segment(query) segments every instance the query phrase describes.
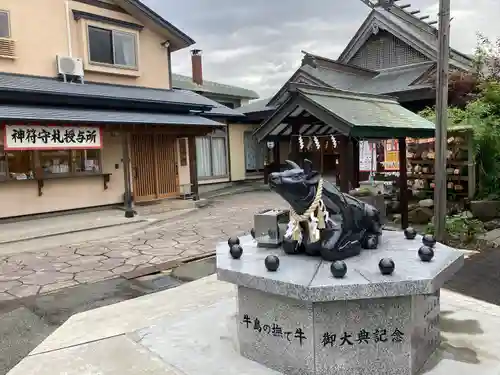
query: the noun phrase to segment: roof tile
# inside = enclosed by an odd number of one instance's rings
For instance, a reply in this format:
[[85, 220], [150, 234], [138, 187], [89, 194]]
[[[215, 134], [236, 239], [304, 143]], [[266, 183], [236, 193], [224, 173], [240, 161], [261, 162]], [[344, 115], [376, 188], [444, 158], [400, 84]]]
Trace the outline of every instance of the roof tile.
[[223, 126], [224, 124], [196, 115], [187, 115], [160, 113], [136, 112], [130, 111], [77, 109], [60, 107], [30, 106], [14, 105], [0, 105], [0, 119], [5, 120], [40, 121], [71, 122], [101, 124], [147, 124], [170, 125], [192, 125], [215, 126]]
[[213, 101], [200, 95], [188, 95], [183, 91], [164, 89], [158, 89], [135, 86], [118, 85], [99, 83], [87, 82], [83, 84], [79, 83], [66, 83], [52, 78], [12, 74], [4, 73], [0, 73], [0, 90], [9, 91], [17, 91], [34, 92], [44, 94], [53, 94], [78, 96], [99, 98], [131, 100], [136, 101], [177, 104], [213, 105]]
[[271, 98], [267, 98], [265, 99], [255, 100], [249, 103], [238, 108], [236, 109], [240, 112], [244, 114], [248, 114], [253, 113], [276, 109], [276, 107], [274, 106], [269, 106], [267, 105], [269, 102]]
[[313, 88], [299, 88], [299, 91], [316, 104], [346, 121], [356, 127], [365, 127], [386, 128], [420, 130], [434, 130], [435, 125], [431, 122], [403, 107], [394, 98], [333, 90], [329, 91], [325, 90], [320, 91]]
[[351, 90], [359, 92], [378, 94], [390, 94], [420, 88], [430, 88], [432, 85], [419, 85], [411, 86], [417, 80], [435, 64], [431, 62], [425, 62], [396, 68], [392, 68], [380, 71], [379, 75], [369, 80], [351, 86]]
[[258, 99], [259, 95], [254, 91], [239, 87], [206, 80], [203, 81], [203, 85], [199, 85], [193, 82], [192, 78], [190, 77], [178, 74], [172, 74], [172, 86], [175, 88], [198, 92], [202, 92], [215, 94], [248, 99]]
[[208, 106], [213, 108], [205, 114], [213, 116], [228, 117], [242, 116], [240, 112], [229, 108], [201, 95], [185, 90], [178, 90], [158, 89], [135, 86], [115, 85], [89, 82], [84, 84], [76, 83], [65, 83], [55, 79], [44, 77], [20, 75], [4, 73], [0, 73], [0, 91], [25, 92], [35, 92], [40, 94], [70, 96], [93, 98], [112, 99], [163, 104], [183, 104], [199, 106]]

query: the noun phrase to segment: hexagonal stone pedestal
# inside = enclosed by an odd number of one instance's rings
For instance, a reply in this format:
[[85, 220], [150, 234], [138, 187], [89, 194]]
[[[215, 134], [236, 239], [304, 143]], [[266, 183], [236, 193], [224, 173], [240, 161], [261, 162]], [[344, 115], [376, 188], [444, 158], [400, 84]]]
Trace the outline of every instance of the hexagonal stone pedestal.
[[[360, 256], [345, 260], [349, 271], [343, 279], [334, 279], [330, 272], [330, 262], [305, 256], [288, 256], [280, 249], [259, 249], [250, 236], [240, 238], [244, 254], [239, 260], [231, 259], [226, 242], [217, 246], [217, 269], [219, 279], [238, 285], [238, 335], [241, 355], [273, 369], [291, 375], [317, 374], [372, 375], [413, 375], [419, 370], [439, 344], [439, 289], [463, 264], [463, 253], [437, 243], [434, 259], [428, 263], [421, 262], [416, 253], [422, 242], [419, 236], [414, 240], [406, 240], [402, 232], [384, 232], [380, 246], [375, 250], [364, 250]], [[396, 266], [392, 276], [381, 276], [378, 266], [379, 260], [385, 257], [392, 258]], [[269, 253], [280, 257], [280, 268], [275, 272], [266, 271], [264, 260]]]

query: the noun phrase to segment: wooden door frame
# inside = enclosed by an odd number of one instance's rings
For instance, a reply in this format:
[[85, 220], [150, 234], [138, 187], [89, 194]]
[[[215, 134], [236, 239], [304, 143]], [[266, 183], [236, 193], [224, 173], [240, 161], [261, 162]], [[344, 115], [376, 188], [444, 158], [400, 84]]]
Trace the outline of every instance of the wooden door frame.
[[[169, 134], [161, 133], [169, 136], [174, 141], [172, 142], [175, 158], [175, 177], [174, 175], [176, 189], [175, 191], [167, 194], [160, 194], [158, 159], [158, 140], [155, 132], [131, 132], [130, 137], [130, 155], [132, 170], [132, 175], [133, 197], [135, 202], [146, 202], [175, 197], [180, 194], [178, 167], [178, 158], [176, 146], [177, 142], [177, 136], [173, 134]], [[148, 137], [152, 138], [152, 150], [150, 150], [153, 162], [152, 169], [154, 184], [154, 195], [140, 196], [138, 194], [138, 185], [139, 179], [135, 172], [138, 167], [138, 162], [136, 153], [132, 152], [134, 149], [134, 139], [141, 139], [141, 137]]]
[[175, 191], [167, 193], [160, 193], [160, 181], [159, 179], [160, 173], [158, 161], [159, 154], [158, 152], [158, 137], [154, 137], [154, 148], [155, 180], [157, 196], [157, 199], [164, 199], [168, 198], [177, 197], [180, 195], [179, 172], [179, 160], [177, 147], [177, 143], [178, 136], [171, 136], [167, 135], [167, 137], [171, 142], [168, 142], [167, 145], [161, 145], [166, 146], [171, 143], [171, 149], [175, 157], [174, 162], [174, 171]]
[[[156, 194], [143, 196], [138, 193], [140, 189], [138, 187], [140, 179], [136, 176], [138, 175], [136, 172], [138, 167], [137, 148], [138, 147], [134, 147], [134, 141], [138, 139], [141, 140], [146, 134], [131, 132], [130, 135], [129, 151], [130, 155], [131, 167], [131, 171], [133, 191], [133, 198], [135, 202], [143, 202], [152, 201], [156, 199]], [[154, 150], [153, 153], [153, 161], [154, 159]]]

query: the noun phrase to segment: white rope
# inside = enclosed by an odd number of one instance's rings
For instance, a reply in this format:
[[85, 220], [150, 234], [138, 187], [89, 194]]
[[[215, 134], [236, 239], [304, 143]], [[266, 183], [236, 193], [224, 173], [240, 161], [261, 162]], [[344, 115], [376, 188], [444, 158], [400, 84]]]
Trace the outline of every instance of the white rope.
[[[290, 219], [285, 236], [286, 238], [290, 238], [301, 243], [303, 239], [302, 232], [300, 228], [300, 222], [308, 222], [310, 238], [311, 242], [317, 242], [320, 238], [320, 234], [319, 230], [326, 227], [326, 223], [329, 219], [329, 215], [322, 200], [323, 184], [323, 179], [320, 179], [318, 183], [316, 194], [314, 199], [310, 206], [303, 214], [299, 215], [290, 207]], [[314, 215], [317, 211], [317, 216]]]
[[318, 151], [319, 149], [320, 151], [321, 145], [320, 147], [320, 143], [317, 137], [315, 136], [314, 135], [313, 140], [315, 145]]
[[331, 140], [334, 148], [338, 147], [337, 146], [337, 142], [335, 137], [333, 136], [335, 135], [330, 135]]

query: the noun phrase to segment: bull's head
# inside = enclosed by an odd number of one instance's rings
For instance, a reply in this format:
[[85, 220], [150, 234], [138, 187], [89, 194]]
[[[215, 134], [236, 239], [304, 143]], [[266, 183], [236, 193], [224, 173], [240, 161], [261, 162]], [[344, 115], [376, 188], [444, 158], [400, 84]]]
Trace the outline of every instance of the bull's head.
[[295, 162], [287, 160], [286, 162], [290, 168], [282, 172], [274, 172], [269, 175], [269, 185], [271, 189], [277, 193], [290, 204], [291, 207], [299, 214], [303, 214], [312, 203], [315, 197], [320, 176], [318, 172], [312, 169], [312, 161], [304, 159], [304, 168], [300, 168]]

